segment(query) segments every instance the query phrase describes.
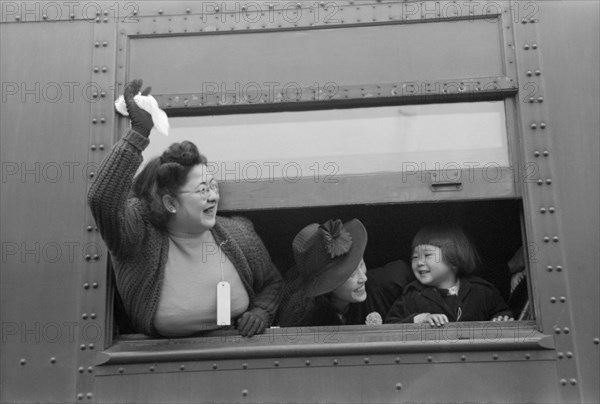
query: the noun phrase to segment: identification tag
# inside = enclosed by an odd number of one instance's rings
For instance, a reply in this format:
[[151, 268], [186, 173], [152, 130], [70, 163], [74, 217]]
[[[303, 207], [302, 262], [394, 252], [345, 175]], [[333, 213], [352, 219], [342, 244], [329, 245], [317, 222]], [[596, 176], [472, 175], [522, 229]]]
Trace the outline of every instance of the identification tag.
[[217, 325], [222, 326], [226, 326], [231, 325], [231, 304], [230, 285], [228, 281], [222, 281], [217, 284]]

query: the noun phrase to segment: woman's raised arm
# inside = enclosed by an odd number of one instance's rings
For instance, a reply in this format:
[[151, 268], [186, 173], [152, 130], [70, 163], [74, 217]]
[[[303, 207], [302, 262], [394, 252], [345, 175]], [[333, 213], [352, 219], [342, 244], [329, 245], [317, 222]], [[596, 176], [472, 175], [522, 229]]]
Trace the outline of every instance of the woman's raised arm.
[[[132, 127], [124, 137], [114, 145], [110, 153], [102, 162], [88, 193], [88, 202], [93, 216], [104, 240], [111, 253], [118, 257], [123, 257], [135, 250], [136, 246], [143, 238], [145, 225], [136, 206], [129, 203], [128, 198], [133, 182], [134, 176], [142, 162], [142, 152], [149, 143], [148, 137], [153, 125], [151, 115], [137, 106], [134, 98], [139, 92], [142, 84], [142, 80], [136, 80], [126, 85], [124, 93]], [[145, 96], [149, 93], [150, 88], [144, 91]]]

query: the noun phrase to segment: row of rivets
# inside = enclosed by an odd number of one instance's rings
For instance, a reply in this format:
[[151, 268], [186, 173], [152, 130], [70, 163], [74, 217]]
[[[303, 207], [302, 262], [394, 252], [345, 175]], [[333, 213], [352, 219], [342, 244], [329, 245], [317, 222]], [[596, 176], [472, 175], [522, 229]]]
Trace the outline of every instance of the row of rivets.
[[97, 48], [101, 46], [102, 45], [103, 47], [107, 47], [108, 46], [108, 42], [107, 41], [103, 41], [101, 44], [99, 41], [96, 41], [94, 44], [95, 47]]
[[547, 209], [545, 207], [541, 207], [543, 208], [540, 208], [540, 213], [545, 214], [547, 212], [551, 213], [551, 214], [555, 213], [555, 208], [553, 207], [551, 207]]
[[106, 147], [102, 144], [98, 146], [94, 145], [91, 145], [90, 148], [93, 152], [94, 151], [98, 148], [100, 150], [104, 150], [105, 148]]
[[[573, 378], [572, 377], [569, 381], [570, 384], [574, 386], [577, 385], [577, 380]], [[564, 378], [560, 380], [560, 384], [563, 386], [566, 386], [568, 384], [566, 378], [565, 380]]]
[[534, 154], [535, 157], [540, 157], [540, 155], [542, 155], [546, 157], [550, 156], [549, 155], [549, 151], [546, 150], [541, 153], [539, 151], [535, 151]]
[[[535, 43], [531, 45], [532, 50], [533, 49], [537, 49], [538, 47], [539, 46]], [[529, 50], [530, 49], [530, 45], [529, 44], [525, 44], [524, 47], [525, 50]]]
[[[91, 399], [93, 398], [93, 394], [90, 392], [85, 395], [86, 398]], [[79, 393], [77, 396], [78, 400], [83, 400], [84, 396], [82, 393]]]
[[[561, 272], [563, 268], [561, 268], [563, 267], [559, 265], [555, 267], [557, 272]], [[547, 271], [550, 272], [554, 271], [553, 270], [553, 266], [549, 265], [547, 267]]]
[[543, 179], [539, 179], [537, 182], [540, 186], [544, 184], [545, 182], [547, 185], [551, 185], [552, 184], [552, 180], [551, 179], [547, 179], [544, 181]]
[[[79, 374], [80, 373], [84, 373], [85, 372], [85, 368], [82, 366], [81, 365], [78, 369]], [[90, 365], [87, 369], [88, 373], [93, 373], [93, 367], [91, 366]]]
[[[538, 124], [536, 123], [532, 123], [531, 125], [531, 129], [534, 130], [536, 130], [538, 128]], [[542, 123], [539, 124], [539, 127], [542, 129], [546, 129], [546, 124], [542, 122]]]
[[[553, 296], [553, 297], [550, 298], [550, 302], [552, 303], [556, 303], [557, 299], [557, 298]], [[559, 298], [560, 302], [565, 303], [566, 301], [566, 297], [562, 296]]]
[[[549, 236], [545, 236], [543, 239], [543, 240], [545, 243], [549, 243], [551, 239]], [[559, 241], [559, 237], [557, 236], [553, 236], [552, 239], [552, 241], [557, 242]]]
[[[89, 318], [94, 319], [96, 319], [97, 316], [96, 313], [91, 313], [89, 316]], [[87, 313], [83, 313], [82, 315], [82, 319], [85, 320], [89, 319], [88, 318], [88, 314]]]
[[535, 74], [536, 76], [540, 76], [541, 74], [541, 70], [537, 69], [537, 70], [534, 71], [536, 72], [531, 72], [533, 71], [529, 70], [526, 72], [526, 76], [530, 77], [534, 75]]
[[[90, 288], [90, 284], [86, 282], [86, 283], [83, 284], [83, 288], [86, 290], [88, 290]], [[99, 285], [97, 282], [93, 282], [91, 286], [92, 286], [92, 288], [96, 289], [100, 286]]]

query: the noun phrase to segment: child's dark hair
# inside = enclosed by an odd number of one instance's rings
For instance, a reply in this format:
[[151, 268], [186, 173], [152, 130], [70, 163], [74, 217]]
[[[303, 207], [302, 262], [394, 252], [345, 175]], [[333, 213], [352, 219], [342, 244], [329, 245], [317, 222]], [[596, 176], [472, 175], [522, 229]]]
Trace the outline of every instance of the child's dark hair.
[[420, 229], [413, 239], [412, 245], [412, 249], [420, 245], [431, 245], [440, 248], [442, 253], [441, 259], [447, 264], [455, 268], [457, 276], [463, 276], [471, 274], [476, 270], [479, 263], [479, 257], [477, 251], [461, 228], [455, 225], [429, 225]]
[[174, 143], [159, 157], [154, 158], [148, 162], [141, 172], [135, 177], [132, 190], [132, 195], [145, 203], [149, 211], [149, 219], [153, 225], [162, 230], [166, 229], [166, 224], [169, 218], [169, 213], [164, 206], [162, 199], [164, 195], [175, 195], [186, 182], [189, 172], [196, 166], [200, 164], [207, 165], [207, 158], [199, 152], [196, 146], [191, 142], [185, 141], [180, 143]]

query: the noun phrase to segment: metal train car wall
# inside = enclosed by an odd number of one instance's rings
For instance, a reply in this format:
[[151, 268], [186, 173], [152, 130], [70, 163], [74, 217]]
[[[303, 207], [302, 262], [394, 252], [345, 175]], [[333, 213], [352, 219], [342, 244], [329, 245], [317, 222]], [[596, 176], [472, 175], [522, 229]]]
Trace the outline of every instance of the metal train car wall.
[[[599, 142], [599, 8], [597, 2], [518, 2], [342, 0], [289, 2], [219, 1], [126, 1], [120, 2], [2, 1], [1, 19], [2, 311], [1, 402], [543, 402], [598, 402], [599, 350], [598, 154]], [[143, 78], [171, 119], [174, 130], [198, 121], [195, 133], [202, 132], [203, 119], [219, 120], [210, 130], [256, 117], [259, 122], [281, 112], [300, 118], [282, 121], [291, 134], [309, 117], [319, 123], [328, 114], [371, 116], [392, 106], [403, 111], [455, 108], [464, 119], [479, 108], [494, 108], [500, 135], [503, 160], [492, 168], [476, 164], [445, 166], [440, 170], [416, 164], [377, 170], [377, 156], [357, 170], [333, 172], [334, 181], [317, 181], [311, 171], [246, 181], [223, 175], [221, 211], [249, 215], [282, 270], [289, 261], [291, 235], [309, 222], [337, 214], [364, 219], [370, 236], [368, 265], [394, 248], [391, 240], [416, 229], [418, 218], [434, 211], [459, 216], [505, 261], [509, 259], [507, 244], [526, 247], [529, 318], [509, 324], [457, 323], [439, 330], [414, 325], [350, 326], [335, 328], [269, 329], [265, 335], [247, 340], [228, 333], [185, 339], [155, 339], [128, 333], [119, 323], [109, 259], [86, 202], [87, 191], [100, 162], [128, 125], [115, 114], [113, 102], [131, 78]], [[371, 130], [361, 134], [348, 158], [377, 147], [378, 120], [372, 120]], [[234, 137], [226, 144], [229, 151], [256, 160], [243, 139]], [[268, 142], [255, 132], [255, 142]]]

